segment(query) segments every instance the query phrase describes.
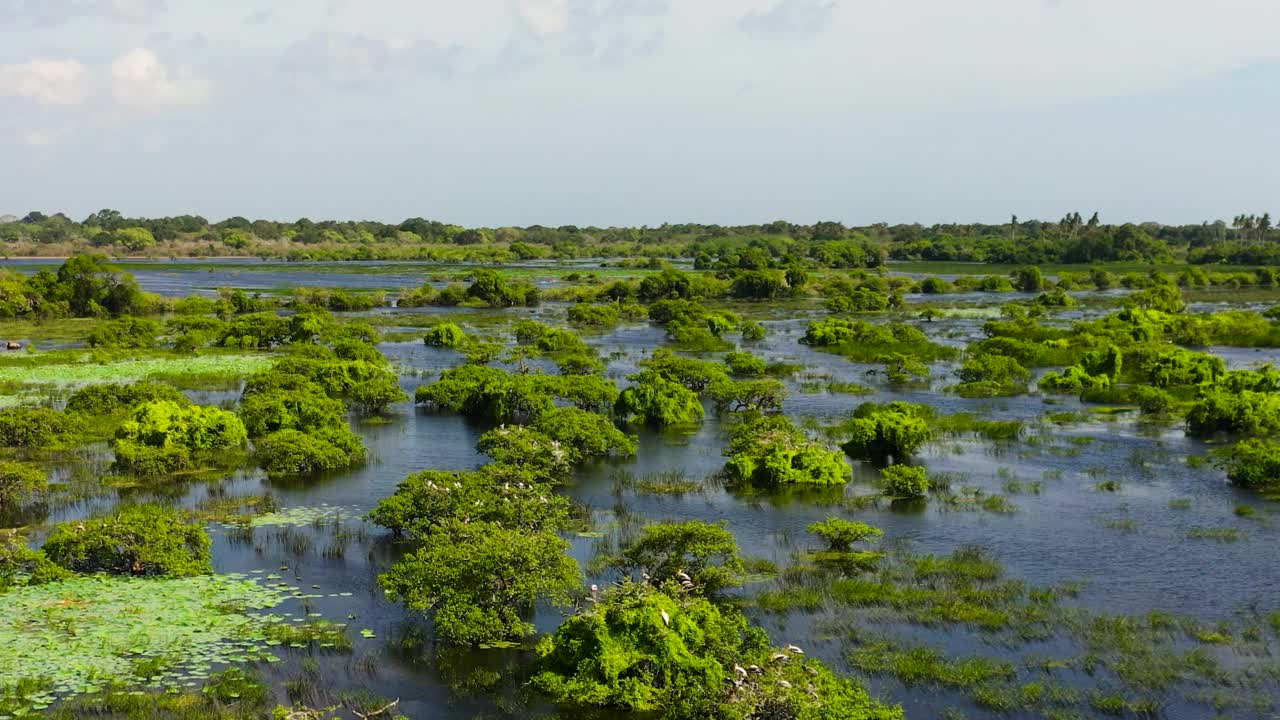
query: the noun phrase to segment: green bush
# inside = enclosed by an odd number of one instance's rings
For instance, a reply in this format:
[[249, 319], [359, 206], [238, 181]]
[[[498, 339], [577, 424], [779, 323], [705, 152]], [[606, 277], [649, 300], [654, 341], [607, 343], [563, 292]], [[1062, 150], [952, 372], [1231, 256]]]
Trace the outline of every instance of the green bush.
[[43, 492], [47, 487], [47, 479], [44, 472], [39, 468], [12, 461], [0, 461], [0, 510], [8, 509], [27, 496], [36, 493]]
[[748, 353], [738, 352], [730, 352], [724, 359], [724, 363], [730, 375], [737, 377], [760, 377], [766, 374], [767, 366], [765, 361]]
[[825, 445], [811, 439], [783, 416], [768, 416], [743, 424], [736, 429], [724, 454], [729, 457], [723, 470], [732, 481], [762, 485], [797, 484], [839, 485], [848, 482], [850, 471], [839, 452], [828, 449]]
[[149, 382], [140, 382], [131, 384], [114, 384], [91, 385], [79, 389], [68, 398], [65, 408], [66, 412], [93, 415], [109, 415], [131, 410], [141, 403], [157, 401], [167, 401], [182, 405], [193, 404], [182, 392], [169, 385]]
[[360, 439], [344, 426], [316, 428], [307, 432], [290, 429], [280, 430], [255, 441], [254, 457], [260, 467], [272, 474], [297, 475], [344, 468], [364, 461], [365, 451]]
[[902, 402], [894, 402], [883, 405], [865, 403], [856, 409], [852, 419], [842, 427], [850, 433], [850, 438], [842, 447], [851, 457], [882, 462], [890, 458], [900, 460], [907, 458], [932, 436], [927, 419], [932, 415], [928, 407]]
[[767, 334], [767, 330], [761, 323], [751, 320], [747, 320], [742, 323], [740, 328], [743, 341], [758, 341], [764, 339]]
[[640, 374], [629, 376], [632, 381], [642, 382], [655, 375], [665, 380], [677, 383], [696, 393], [704, 392], [711, 384], [728, 378], [724, 368], [718, 363], [681, 356], [664, 349], [659, 349], [648, 359], [641, 361], [640, 366], [644, 369]]
[[719, 410], [724, 411], [772, 412], [781, 410], [782, 404], [786, 396], [786, 389], [782, 382], [772, 379], [759, 380], [723, 380], [713, 383], [708, 389], [707, 394]]
[[1280, 445], [1270, 440], [1251, 438], [1242, 441], [1218, 453], [1220, 458], [1219, 465], [1225, 469], [1229, 480], [1236, 485], [1247, 489], [1270, 493], [1280, 492]]
[[688, 577], [688, 588], [701, 593], [712, 594], [740, 584], [744, 570], [734, 536], [723, 525], [694, 521], [677, 523], [660, 523], [645, 527], [640, 537], [626, 545], [612, 563], [614, 567], [629, 574], [637, 571], [647, 573], [658, 583], [683, 583], [682, 573]]
[[533, 429], [547, 436], [562, 446], [570, 449], [581, 459], [612, 455], [623, 456], [633, 456], [637, 449], [637, 439], [620, 431], [607, 417], [577, 408], [558, 408], [543, 415], [531, 425]]
[[[601, 708], [616, 716], [620, 711], [673, 720], [750, 720], [903, 720], [901, 708], [878, 705], [860, 687], [835, 675], [818, 662], [792, 654], [785, 663], [773, 660], [781, 651], [770, 648], [764, 631], [748, 626], [739, 612], [717, 606], [698, 596], [668, 594], [645, 584], [629, 583], [609, 589], [595, 606], [572, 617], [538, 644], [531, 687], [568, 707]], [[744, 668], [745, 678], [735, 673], [734, 666]]]
[[11, 408], [0, 410], [0, 446], [14, 448], [38, 448], [45, 449], [67, 443], [73, 436], [73, 425], [66, 415], [47, 408]]
[[467, 342], [467, 337], [464, 331], [457, 325], [453, 323], [441, 323], [431, 328], [427, 333], [424, 339], [425, 344], [432, 347], [451, 348], [456, 348]]
[[805, 529], [828, 543], [829, 549], [835, 552], [849, 552], [853, 543], [882, 536], [883, 532], [879, 529], [864, 523], [850, 521], [839, 518], [828, 518], [822, 521], [812, 523]]
[[191, 405], [162, 400], [143, 403], [134, 408], [129, 418], [117, 430], [112, 444], [116, 469], [140, 475], [159, 475], [191, 467], [199, 455], [241, 447], [247, 439], [245, 427], [235, 414], [215, 407]]
[[535, 603], [541, 600], [565, 606], [581, 581], [577, 563], [567, 555], [568, 543], [552, 532], [528, 532], [480, 522], [457, 523], [421, 538], [421, 547], [405, 556], [378, 579], [391, 598], [403, 601], [410, 609], [433, 613], [436, 635], [446, 641], [466, 645], [479, 645], [520, 639], [532, 633], [533, 627], [527, 620]]
[[583, 303], [579, 303], [568, 308], [568, 319], [569, 323], [576, 326], [593, 327], [610, 327], [617, 324], [619, 319], [619, 311], [616, 305], [594, 305]]
[[705, 412], [696, 394], [684, 386], [657, 376], [647, 376], [635, 385], [624, 390], [618, 397], [615, 407], [615, 413], [627, 423], [668, 426], [696, 424], [704, 419]]
[[345, 423], [346, 409], [342, 401], [328, 397], [316, 384], [295, 375], [299, 381], [289, 389], [272, 389], [247, 394], [242, 398], [239, 414], [249, 437], [257, 438], [282, 430], [297, 430], [306, 431], [324, 427], [340, 426]]
[[103, 324], [86, 336], [86, 344], [90, 347], [137, 349], [154, 347], [157, 343], [157, 338], [161, 330], [159, 323], [149, 319], [126, 316]]
[[543, 475], [526, 467], [491, 463], [473, 472], [425, 471], [409, 475], [398, 485], [394, 494], [384, 499], [370, 512], [369, 519], [403, 537], [422, 538], [457, 521], [486, 523], [533, 532], [562, 529], [568, 521], [569, 504], [566, 498], [551, 493]]
[[1050, 372], [1041, 377], [1037, 384], [1039, 389], [1048, 393], [1071, 394], [1080, 394], [1087, 391], [1098, 391], [1108, 389], [1111, 385], [1110, 378], [1106, 375], [1090, 375], [1085, 369], [1078, 365], [1073, 365], [1064, 369], [1061, 373]]
[[43, 551], [28, 548], [21, 537], [15, 534], [9, 534], [0, 539], [0, 594], [14, 587], [43, 584], [69, 578], [72, 573], [50, 561]]
[[84, 573], [102, 572], [123, 575], [181, 577], [213, 573], [210, 555], [210, 540], [201, 525], [189, 523], [178, 511], [154, 505], [124, 507], [108, 517], [59, 524], [41, 548], [50, 561], [73, 572]]
[[1218, 433], [1254, 435], [1269, 435], [1280, 431], [1280, 395], [1246, 390], [1235, 392], [1223, 388], [1215, 387], [1204, 391], [1187, 415], [1187, 429], [1193, 436], [1208, 437]]
[[894, 496], [910, 498], [923, 497], [928, 493], [930, 486], [925, 469], [921, 467], [915, 467], [904, 465], [893, 465], [881, 470], [881, 477], [887, 493]]

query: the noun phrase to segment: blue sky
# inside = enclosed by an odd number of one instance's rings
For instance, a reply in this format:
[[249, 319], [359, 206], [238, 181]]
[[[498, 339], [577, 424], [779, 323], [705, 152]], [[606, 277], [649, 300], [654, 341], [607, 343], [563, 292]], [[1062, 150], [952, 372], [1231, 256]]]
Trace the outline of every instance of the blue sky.
[[1108, 221], [1195, 222], [1249, 212], [1280, 212], [1280, 3], [1268, 0], [577, 0], [0, 0], [0, 214], [63, 210], [78, 218], [105, 206], [130, 214], [398, 220], [419, 215], [471, 225], [725, 223], [838, 219], [847, 223], [989, 221], [1100, 211]]

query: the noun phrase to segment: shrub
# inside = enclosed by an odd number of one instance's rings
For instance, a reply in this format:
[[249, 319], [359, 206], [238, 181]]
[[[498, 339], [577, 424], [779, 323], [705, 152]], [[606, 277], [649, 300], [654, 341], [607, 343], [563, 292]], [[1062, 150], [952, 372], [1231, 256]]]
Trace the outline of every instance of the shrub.
[[924, 468], [904, 465], [895, 465], [882, 469], [881, 476], [887, 493], [899, 497], [913, 498], [925, 496], [928, 492], [930, 485]]
[[737, 377], [759, 377], [766, 374], [767, 366], [764, 360], [748, 353], [736, 352], [731, 352], [724, 358], [724, 363], [730, 375]]
[[615, 407], [615, 413], [627, 423], [664, 426], [696, 424], [703, 420], [705, 412], [696, 394], [683, 386], [658, 376], [646, 376], [640, 382], [625, 390], [619, 395]]
[[1111, 385], [1110, 378], [1106, 375], [1090, 375], [1085, 369], [1078, 365], [1073, 365], [1064, 369], [1062, 373], [1050, 372], [1041, 377], [1037, 384], [1039, 389], [1048, 393], [1073, 394], [1079, 394], [1089, 391], [1099, 391], [1108, 389]]
[[531, 533], [486, 523], [451, 523], [446, 531], [432, 532], [422, 539], [421, 547], [403, 558], [378, 579], [389, 595], [415, 610], [434, 613], [434, 628], [440, 638], [459, 644], [477, 645], [523, 638], [534, 631], [526, 619], [537, 601], [542, 600], [565, 606], [581, 581], [577, 563], [567, 555], [568, 543], [549, 531]]
[[305, 431], [319, 428], [343, 425], [347, 410], [341, 401], [328, 397], [318, 386], [299, 376], [294, 376], [298, 382], [290, 389], [273, 389], [245, 395], [242, 400], [239, 414], [249, 437], [257, 438], [282, 430], [295, 429]]
[[363, 461], [365, 452], [360, 439], [344, 426], [319, 428], [304, 433], [293, 429], [279, 430], [255, 442], [254, 457], [260, 466], [270, 474], [297, 475], [344, 468]]
[[829, 485], [843, 484], [849, 480], [849, 469], [840, 454], [811, 439], [782, 416], [770, 416], [745, 423], [736, 429], [724, 454], [729, 457], [724, 469], [728, 477], [733, 481], [767, 485], [796, 483]]
[[540, 417], [531, 427], [573, 451], [580, 458], [601, 457], [613, 454], [620, 456], [630, 456], [636, 454], [637, 442], [635, 438], [622, 432], [607, 418], [599, 414], [576, 408], [558, 408]]
[[1225, 469], [1229, 480], [1236, 485], [1252, 490], [1273, 493], [1280, 490], [1280, 445], [1268, 440], [1252, 438], [1242, 441], [1218, 453], [1220, 458], [1219, 465]]
[[477, 442], [476, 449], [499, 463], [529, 467], [556, 479], [564, 478], [582, 458], [574, 447], [562, 445], [547, 435], [525, 426], [515, 425], [503, 425], [483, 434]]
[[68, 418], [63, 414], [47, 408], [12, 408], [0, 410], [0, 446], [15, 448], [47, 448], [68, 442], [73, 434], [72, 425]]
[[645, 527], [640, 537], [624, 547], [611, 564], [626, 574], [642, 570], [659, 583], [670, 582], [681, 583], [680, 573], [687, 575], [691, 584], [701, 593], [711, 594], [740, 584], [744, 570], [734, 536], [723, 525], [694, 521], [677, 523], [661, 523]]
[[86, 338], [86, 344], [91, 347], [128, 348], [149, 348], [155, 346], [161, 329], [159, 323], [149, 319], [126, 316], [103, 324], [90, 333]]
[[844, 427], [852, 437], [841, 447], [854, 458], [882, 461], [892, 458], [900, 460], [909, 456], [932, 436], [927, 420], [931, 413], [927, 407], [902, 402], [894, 402], [884, 405], [865, 403], [856, 409], [853, 417]]
[[[902, 720], [902, 709], [875, 704], [859, 686], [837, 676], [818, 662], [793, 656], [786, 662], [771, 661], [780, 651], [769, 648], [765, 632], [747, 625], [741, 613], [715, 605], [698, 596], [670, 594], [644, 584], [628, 583], [609, 589], [595, 606], [566, 620], [555, 633], [539, 642], [531, 686], [556, 701], [570, 706], [602, 708], [614, 715], [621, 711], [675, 720], [714, 718], [752, 718], [758, 720]], [[752, 668], [745, 679], [735, 676], [733, 666]]]
[[491, 463], [477, 470], [469, 472], [425, 471], [408, 475], [397, 487], [395, 493], [379, 502], [369, 516], [370, 521], [392, 530], [397, 536], [422, 538], [457, 521], [488, 523], [529, 531], [560, 530], [566, 525], [570, 505], [565, 498], [552, 494], [542, 476], [526, 467]]
[[188, 466], [194, 453], [231, 449], [242, 446], [247, 439], [244, 425], [235, 414], [210, 406], [187, 405], [161, 400], [140, 404], [117, 430], [112, 444], [118, 469], [145, 475], [161, 474]]
[[453, 323], [441, 323], [431, 328], [427, 333], [424, 339], [425, 344], [432, 347], [451, 348], [456, 348], [467, 342], [467, 337], [464, 331], [457, 325]]
[[125, 507], [108, 517], [58, 525], [41, 548], [53, 563], [77, 573], [106, 573], [127, 575], [181, 577], [213, 573], [210, 555], [210, 540], [200, 525], [189, 523], [178, 511], [154, 505]]
[[1001, 355], [990, 355], [984, 354], [967, 358], [963, 365], [955, 372], [963, 383], [989, 382], [1008, 387], [1017, 387], [1026, 383], [1030, 376], [1030, 372], [1019, 364], [1014, 358]]
[[952, 292], [954, 288], [951, 283], [942, 278], [934, 277], [929, 277], [922, 280], [919, 285], [919, 291], [924, 294], [943, 294]]
[[181, 405], [191, 405], [190, 400], [180, 391], [170, 385], [148, 382], [139, 382], [131, 384], [107, 384], [86, 386], [76, 391], [68, 398], [65, 408], [66, 412], [94, 415], [108, 415], [130, 410], [142, 403], [158, 401], [166, 401]]
[[781, 381], [770, 379], [748, 381], [728, 380], [717, 381], [708, 388], [708, 395], [719, 410], [762, 412], [780, 410], [786, 395], [786, 388]]
[[659, 349], [648, 359], [639, 363], [645, 372], [629, 377], [634, 381], [642, 382], [655, 375], [663, 379], [680, 384], [696, 393], [701, 393], [714, 383], [728, 378], [724, 370], [720, 365], [712, 362], [676, 355], [667, 350]]
[[895, 386], [902, 386], [920, 383], [926, 385], [930, 375], [929, 367], [913, 357], [898, 353], [892, 353], [877, 360], [884, 363], [884, 374], [889, 384]]
[[748, 320], [743, 322], [740, 328], [743, 341], [758, 341], [764, 339], [767, 333], [766, 328], [760, 323], [752, 320]]
[[44, 472], [39, 468], [12, 461], [0, 461], [0, 510], [6, 509], [12, 506], [23, 498], [33, 493], [43, 492], [47, 487], [47, 479]]
[[808, 532], [818, 536], [828, 544], [830, 550], [836, 552], [849, 552], [853, 543], [868, 539], [881, 537], [884, 533], [879, 529], [861, 522], [854, 522], [838, 518], [828, 518], [825, 520], [812, 523], [806, 528]]
[[1191, 434], [1200, 437], [1208, 437], [1220, 432], [1225, 433], [1256, 435], [1267, 435], [1280, 431], [1280, 395], [1245, 390], [1236, 392], [1216, 387], [1205, 391], [1187, 414], [1187, 428]]
[[28, 548], [21, 537], [12, 533], [0, 539], [0, 594], [16, 586], [37, 585], [69, 578], [73, 574], [50, 561], [43, 551]]
[[569, 323], [576, 326], [595, 327], [610, 327], [617, 324], [619, 319], [619, 309], [613, 305], [595, 305], [580, 303], [568, 308], [568, 319]]

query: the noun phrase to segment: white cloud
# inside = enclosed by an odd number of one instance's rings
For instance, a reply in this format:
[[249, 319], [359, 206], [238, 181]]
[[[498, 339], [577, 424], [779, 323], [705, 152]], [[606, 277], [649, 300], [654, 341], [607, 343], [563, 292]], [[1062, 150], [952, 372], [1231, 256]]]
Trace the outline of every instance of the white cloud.
[[110, 65], [111, 96], [119, 108], [126, 111], [148, 111], [171, 107], [199, 104], [207, 98], [207, 89], [203, 81], [195, 77], [187, 70], [172, 71], [162, 63], [155, 53], [145, 48], [134, 48], [120, 56]]
[[746, 30], [758, 32], [801, 35], [817, 33], [827, 28], [832, 21], [832, 16], [836, 8], [836, 3], [828, 0], [780, 0], [769, 8], [749, 12], [740, 18], [739, 23]]
[[537, 36], [555, 35], [565, 32], [569, 26], [569, 0], [510, 0], [513, 11], [525, 29]]
[[110, 7], [111, 16], [117, 20], [127, 22], [148, 22], [167, 9], [166, 0], [111, 0]]
[[23, 140], [28, 146], [37, 147], [44, 147], [56, 144], [64, 133], [60, 131], [47, 129], [33, 129], [23, 133]]
[[23, 98], [47, 105], [58, 106], [76, 105], [85, 100], [89, 93], [89, 82], [85, 66], [74, 60], [60, 60], [38, 59], [19, 64], [0, 66], [0, 96]]

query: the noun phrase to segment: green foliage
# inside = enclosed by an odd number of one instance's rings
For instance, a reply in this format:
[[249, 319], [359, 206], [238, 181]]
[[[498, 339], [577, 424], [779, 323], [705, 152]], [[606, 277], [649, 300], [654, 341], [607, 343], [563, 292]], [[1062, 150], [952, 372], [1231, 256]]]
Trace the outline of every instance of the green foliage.
[[742, 323], [740, 327], [741, 334], [744, 341], [758, 341], [764, 339], [768, 333], [765, 326], [758, 322], [751, 320], [747, 320]]
[[927, 420], [932, 414], [928, 407], [902, 402], [894, 402], [883, 405], [864, 403], [856, 409], [851, 420], [840, 427], [849, 433], [850, 439], [841, 447], [852, 457], [880, 462], [890, 458], [901, 460], [908, 457], [933, 436]]
[[213, 571], [210, 555], [210, 540], [200, 525], [189, 523], [178, 511], [155, 505], [122, 507], [109, 517], [59, 524], [42, 546], [42, 550], [53, 563], [77, 573], [104, 573], [124, 575], [180, 577], [209, 574]]
[[442, 410], [501, 423], [535, 419], [554, 409], [554, 398], [566, 399], [580, 408], [599, 412], [609, 410], [618, 398], [617, 388], [611, 381], [594, 375], [553, 376], [532, 374], [526, 375], [512, 375], [500, 369], [476, 365], [464, 365], [444, 372], [436, 382], [428, 386], [420, 386], [415, 393], [417, 402]]
[[811, 439], [802, 431], [794, 427], [785, 416], [770, 416], [753, 420], [736, 428], [729, 444], [724, 453], [729, 459], [725, 465], [725, 473], [732, 481], [764, 485], [798, 483], [828, 485], [838, 485], [848, 482], [850, 471], [839, 452], [828, 449], [825, 445]]
[[1108, 389], [1111, 385], [1110, 378], [1106, 375], [1090, 375], [1085, 369], [1078, 365], [1073, 365], [1064, 369], [1061, 373], [1055, 372], [1050, 372], [1041, 377], [1037, 384], [1040, 390], [1048, 393], [1071, 394], [1079, 394], [1089, 391], [1099, 391]]
[[567, 448], [580, 459], [599, 457], [611, 455], [630, 456], [636, 454], [637, 442], [635, 438], [622, 432], [607, 418], [599, 414], [576, 408], [558, 408], [543, 415], [532, 424], [533, 429], [549, 437], [563, 448]]
[[1221, 387], [1213, 387], [1202, 392], [1201, 396], [1187, 413], [1187, 429], [1193, 436], [1206, 437], [1219, 433], [1254, 435], [1268, 435], [1280, 431], [1280, 396], [1274, 393], [1245, 390], [1235, 392]]
[[890, 323], [883, 325], [874, 325], [868, 322], [829, 318], [822, 321], [814, 321], [809, 323], [801, 343], [841, 353], [855, 360], [872, 361], [887, 354], [900, 353], [922, 360], [951, 358], [956, 354], [955, 349], [933, 343], [918, 329], [902, 323]]
[[1219, 452], [1219, 465], [1225, 469], [1229, 480], [1236, 485], [1252, 490], [1273, 494], [1280, 490], [1280, 445], [1270, 440], [1249, 438]]
[[29, 495], [44, 492], [47, 488], [47, 479], [44, 472], [36, 467], [12, 461], [0, 461], [0, 510], [7, 510]]
[[882, 293], [874, 291], [868, 288], [857, 288], [846, 294], [836, 295], [828, 298], [824, 305], [829, 312], [836, 313], [875, 312], [887, 310], [891, 305], [890, 297]]
[[1025, 384], [1030, 377], [1030, 372], [1019, 364], [1015, 358], [999, 355], [982, 354], [968, 357], [956, 373], [963, 383], [991, 382], [1004, 387], [1017, 387]]
[[577, 563], [566, 554], [568, 544], [550, 531], [526, 532], [486, 523], [452, 523], [444, 529], [421, 538], [421, 547], [405, 556], [378, 580], [393, 599], [398, 599], [414, 610], [434, 613], [435, 634], [449, 642], [467, 645], [477, 645], [523, 638], [534, 630], [526, 619], [538, 599], [564, 606], [581, 581]]
[[930, 375], [929, 367], [915, 358], [901, 353], [892, 353], [877, 359], [884, 364], [884, 374], [890, 385], [898, 387], [921, 383], [926, 385]]
[[344, 468], [363, 461], [365, 452], [361, 439], [344, 426], [326, 426], [304, 432], [292, 429], [279, 430], [256, 440], [253, 454], [260, 467], [272, 474], [295, 475]]
[[627, 423], [661, 426], [672, 426], [696, 424], [703, 420], [705, 412], [696, 394], [684, 386], [656, 375], [645, 375], [639, 382], [623, 391], [618, 397], [614, 412]]
[[828, 543], [829, 549], [834, 552], [849, 552], [853, 543], [859, 542], [873, 538], [881, 537], [884, 533], [879, 529], [864, 523], [850, 521], [839, 518], [830, 517], [822, 521], [812, 523], [805, 529]]
[[334, 427], [344, 425], [346, 409], [343, 403], [324, 394], [320, 387], [300, 376], [274, 373], [269, 380], [260, 378], [259, 382], [279, 382], [274, 388], [245, 394], [242, 398], [239, 414], [249, 437], [258, 438], [278, 431], [291, 429], [307, 431], [325, 427]]
[[708, 388], [707, 394], [719, 410], [758, 412], [774, 412], [779, 411], [786, 396], [786, 389], [782, 382], [773, 379], [747, 380], [721, 380], [714, 383]]
[[568, 521], [569, 505], [567, 500], [550, 492], [544, 477], [526, 467], [492, 463], [472, 472], [426, 471], [409, 475], [398, 485], [394, 494], [380, 501], [368, 516], [371, 521], [391, 530], [398, 536], [422, 538], [458, 522], [492, 523], [498, 526], [533, 532], [562, 529]]
[[435, 326], [429, 330], [424, 339], [425, 344], [432, 347], [457, 348], [464, 344], [468, 339], [465, 333], [457, 324], [445, 322]]
[[724, 368], [713, 362], [680, 356], [664, 349], [659, 349], [648, 359], [639, 363], [645, 372], [630, 377], [631, 380], [642, 382], [655, 376], [665, 380], [679, 384], [696, 393], [701, 393], [714, 383], [727, 379]]
[[553, 478], [563, 479], [581, 459], [575, 448], [561, 444], [543, 433], [526, 426], [516, 425], [503, 425], [483, 434], [477, 442], [476, 449], [492, 458], [495, 462], [510, 465], [522, 465]]
[[247, 439], [245, 427], [236, 414], [213, 407], [198, 406], [162, 400], [143, 403], [134, 408], [129, 418], [117, 430], [112, 445], [116, 458], [116, 469], [141, 475], [157, 475], [190, 467], [198, 454], [241, 447]]
[[67, 443], [73, 436], [73, 425], [65, 415], [47, 408], [11, 408], [0, 410], [0, 446], [12, 448], [41, 448], [45, 449]]
[[685, 589], [705, 594], [713, 594], [741, 583], [744, 570], [734, 536], [723, 525], [694, 521], [676, 523], [662, 523], [646, 526], [638, 538], [624, 546], [618, 556], [613, 559], [612, 565], [624, 573], [645, 572], [658, 583], [670, 582], [683, 585]]
[[884, 468], [881, 472], [881, 478], [887, 493], [894, 496], [908, 498], [923, 497], [928, 493], [930, 486], [925, 469], [921, 467], [916, 467], [899, 464]]
[[86, 344], [90, 347], [119, 348], [133, 349], [154, 347], [161, 330], [159, 323], [153, 320], [128, 316], [102, 324], [86, 337]]
[[619, 311], [616, 305], [595, 305], [583, 303], [579, 303], [568, 308], [568, 320], [570, 324], [577, 326], [603, 328], [611, 327], [617, 324], [619, 320]]
[[783, 662], [772, 659], [787, 652], [770, 649], [764, 631], [748, 626], [740, 613], [711, 604], [698, 596], [667, 593], [643, 584], [630, 583], [610, 589], [594, 607], [567, 620], [556, 632], [539, 642], [532, 686], [555, 701], [570, 707], [593, 707], [612, 712], [631, 712], [672, 720], [719, 718], [726, 720], [833, 720], [903, 720], [901, 708], [880, 706], [852, 682], [837, 677], [818, 662], [794, 656]]
[[493, 307], [534, 306], [539, 303], [539, 290], [531, 284], [523, 281], [509, 281], [493, 270], [479, 270], [474, 273], [473, 282], [465, 291], [468, 299]]
[[65, 412], [89, 415], [111, 415], [131, 410], [139, 404], [157, 401], [165, 401], [177, 404], [191, 404], [189, 399], [181, 392], [169, 385], [149, 382], [140, 382], [129, 384], [112, 383], [108, 384], [90, 385], [79, 389], [69, 397], [65, 406]]
[[72, 573], [49, 560], [43, 551], [30, 549], [18, 535], [10, 534], [0, 539], [0, 593], [7, 592], [12, 588], [39, 585], [72, 577]]
[[1011, 274], [1014, 287], [1021, 292], [1039, 292], [1045, 289], [1045, 282], [1041, 269], [1033, 265], [1016, 270]]
[[724, 359], [724, 363], [730, 375], [737, 377], [759, 377], [766, 374], [767, 366], [764, 360], [743, 352], [730, 352]]

